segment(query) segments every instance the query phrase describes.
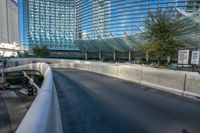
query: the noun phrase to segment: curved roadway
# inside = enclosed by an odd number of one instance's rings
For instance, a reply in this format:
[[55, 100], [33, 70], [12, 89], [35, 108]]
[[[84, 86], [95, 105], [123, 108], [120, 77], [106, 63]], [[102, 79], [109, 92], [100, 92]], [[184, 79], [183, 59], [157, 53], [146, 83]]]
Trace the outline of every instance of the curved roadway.
[[129, 82], [89, 72], [71, 69], [54, 69], [53, 71], [54, 79], [58, 94], [60, 104], [63, 127], [63, 131], [67, 133], [200, 133], [200, 102], [178, 96], [142, 86]]

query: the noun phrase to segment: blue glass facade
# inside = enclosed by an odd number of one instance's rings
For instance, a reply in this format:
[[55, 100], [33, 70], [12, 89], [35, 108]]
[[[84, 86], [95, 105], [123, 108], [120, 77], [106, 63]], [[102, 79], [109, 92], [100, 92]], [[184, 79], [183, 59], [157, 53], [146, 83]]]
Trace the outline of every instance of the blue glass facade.
[[186, 11], [190, 11], [191, 12], [199, 9], [200, 0], [100, 0], [96, 1], [92, 0], [77, 0], [77, 25], [79, 25], [78, 30], [78, 34], [80, 39], [92, 39], [120, 37], [120, 36], [131, 35], [142, 32], [141, 31], [144, 27], [144, 23], [149, 12], [156, 12], [159, 8], [163, 11], [169, 11], [167, 12], [177, 13], [176, 8], [182, 9]]
[[[77, 49], [76, 44], [81, 50], [80, 43], [81, 40], [98, 40], [114, 38], [137, 34], [143, 31], [144, 25], [148, 12], [156, 12], [160, 7], [164, 11], [169, 11], [172, 13], [177, 13], [176, 8], [191, 12], [199, 9], [200, 0], [19, 0], [20, 29], [20, 42], [22, 47], [30, 48], [36, 45], [45, 45], [52, 49], [59, 49], [70, 50]], [[133, 42], [129, 39], [130, 44]], [[138, 39], [134, 40], [134, 41], [138, 42]], [[83, 43], [81, 44], [87, 45], [87, 43]], [[119, 43], [122, 45], [123, 41]], [[104, 46], [105, 44], [103, 41], [102, 43]]]
[[21, 36], [20, 40], [23, 47], [30, 48], [36, 45], [44, 45], [50, 48], [50, 49], [54, 49], [63, 50], [61, 49], [72, 50], [77, 48], [74, 44], [75, 33], [75, 2], [72, 0], [20, 0], [19, 3], [21, 7], [19, 11], [20, 16]]
[[28, 28], [29, 30], [28, 25], [28, 0], [18, 0], [18, 4], [19, 20], [19, 29], [20, 43], [21, 47], [25, 48], [29, 48], [28, 35]]

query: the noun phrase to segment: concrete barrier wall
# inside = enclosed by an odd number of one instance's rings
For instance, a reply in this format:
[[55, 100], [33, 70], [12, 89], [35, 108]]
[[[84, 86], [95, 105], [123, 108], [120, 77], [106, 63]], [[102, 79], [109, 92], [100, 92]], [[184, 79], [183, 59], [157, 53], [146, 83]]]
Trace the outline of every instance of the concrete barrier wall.
[[[74, 68], [98, 73], [117, 78], [135, 82], [136, 83], [150, 87], [158, 89], [177, 94], [182, 95], [196, 97], [200, 97], [200, 75], [197, 73], [191, 73], [180, 71], [176, 71], [163, 69], [159, 69], [147, 67], [139, 65], [114, 64], [110, 63], [94, 62], [82, 61], [74, 63], [73, 62], [75, 61], [71, 61], [71, 67], [69, 68]], [[68, 68], [67, 62], [65, 65], [62, 65], [62, 68]], [[59, 68], [59, 63], [58, 66], [54, 68]]]
[[130, 66], [128, 65], [119, 65], [118, 74], [118, 78], [123, 79], [130, 81], [137, 82], [135, 83], [140, 83], [142, 78], [142, 71], [141, 67], [143, 66], [137, 65]]
[[142, 85], [151, 86], [151, 87], [164, 90], [179, 94], [182, 94], [184, 90], [185, 78], [186, 74], [184, 72], [178, 71], [167, 70], [163, 69], [159, 69], [147, 67], [142, 67], [142, 76], [141, 83]]
[[185, 86], [184, 95], [189, 95], [189, 96], [191, 95], [196, 97], [200, 97], [200, 74], [196, 73], [192, 73], [188, 72], [186, 77], [186, 81]]
[[181, 95], [189, 95], [197, 97], [200, 97], [200, 75], [197, 73], [178, 71], [169, 70], [163, 69], [158, 69], [139, 65], [135, 65], [116, 63], [108, 63], [89, 61], [68, 60], [48, 59], [30, 59], [36, 61], [47, 62], [47, 61], [51, 63], [51, 67], [56, 68], [74, 68], [82, 70], [94, 72], [102, 74], [109, 76], [135, 82], [140, 84], [143, 85], [155, 88], [174, 93]]
[[5, 69], [5, 72], [11, 72], [27, 70], [32, 70], [39, 71], [44, 77], [43, 83], [40, 90], [39, 89], [38, 94], [32, 104], [21, 123], [20, 124], [16, 132], [19, 133], [62, 133], [62, 126], [60, 112], [59, 104], [57, 96], [57, 93], [54, 85], [52, 72], [51, 69], [48, 64], [44, 63], [35, 63], [37, 64], [33, 64], [25, 65], [17, 67]]
[[118, 77], [118, 66], [113, 65], [109, 64], [111, 65], [103, 63], [100, 65], [99, 73], [109, 76], [116, 77]]
[[[11, 68], [5, 69], [5, 72], [10, 72], [28, 70], [35, 70], [40, 72], [44, 76], [44, 80], [41, 88], [38, 93], [38, 94], [16, 132], [19, 133], [62, 133], [62, 126], [58, 100], [56, 91], [53, 80], [52, 73], [51, 69], [48, 64], [44, 63], [40, 63], [30, 64], [28, 63], [37, 62], [46, 62], [50, 64], [52, 68], [73, 68], [98, 73], [117, 78], [135, 82], [143, 85], [174, 93], [181, 95], [200, 98], [200, 74], [196, 73], [176, 71], [146, 67], [139, 65], [122, 64], [108, 63], [97, 62], [87, 61], [67, 60], [47, 59], [21, 59], [19, 60], [11, 60], [10, 63], [12, 65], [23, 65], [18, 67]], [[24, 65], [25, 64], [29, 64], [30, 65]]]

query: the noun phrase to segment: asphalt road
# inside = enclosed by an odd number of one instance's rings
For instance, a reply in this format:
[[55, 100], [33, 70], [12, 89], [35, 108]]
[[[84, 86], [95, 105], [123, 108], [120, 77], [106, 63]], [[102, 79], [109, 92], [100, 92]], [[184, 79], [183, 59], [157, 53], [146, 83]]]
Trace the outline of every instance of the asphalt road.
[[200, 102], [178, 96], [142, 86], [129, 82], [89, 72], [71, 69], [55, 69], [53, 71], [54, 79], [57, 89], [60, 104], [63, 128], [65, 133], [200, 133]]

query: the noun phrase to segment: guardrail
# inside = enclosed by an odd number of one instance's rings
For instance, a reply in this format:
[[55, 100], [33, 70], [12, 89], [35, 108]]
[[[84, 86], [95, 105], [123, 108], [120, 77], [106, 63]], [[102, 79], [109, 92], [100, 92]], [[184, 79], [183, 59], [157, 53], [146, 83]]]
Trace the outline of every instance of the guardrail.
[[[6, 69], [5, 72], [10, 72], [26, 70], [35, 70], [40, 72], [44, 76], [44, 80], [41, 88], [39, 91], [37, 96], [29, 110], [17, 130], [17, 133], [62, 133], [62, 126], [60, 113], [58, 101], [56, 92], [53, 80], [52, 73], [51, 69], [47, 63], [53, 68], [73, 68], [102, 74], [134, 82], [143, 85], [166, 91], [177, 94], [194, 98], [200, 98], [200, 76], [198, 73], [177, 71], [161, 69], [147, 67], [139, 65], [124, 64], [95, 62], [87, 61], [69, 60], [47, 59], [38, 59], [19, 59], [11, 60], [10, 62], [13, 66], [18, 65], [23, 65], [18, 67]], [[47, 62], [43, 63], [30, 64], [34, 62]], [[29, 64], [30, 65], [25, 65], [23, 64]]]
[[73, 68], [88, 71], [94, 72], [122, 79], [127, 80], [141, 84], [150, 87], [162, 90], [180, 95], [186, 96], [194, 98], [200, 98], [200, 75], [196, 72], [190, 72], [178, 71], [162, 69], [147, 67], [141, 65], [129, 64], [111, 63], [107, 63], [88, 61], [69, 60], [49, 59], [39, 59], [31, 58], [33, 59], [28, 58], [30, 59], [18, 59], [14, 60], [17, 61], [23, 64], [34, 62], [43, 62], [52, 63], [49, 65], [53, 68]]
[[62, 126], [60, 112], [59, 104], [55, 87], [53, 79], [53, 77], [51, 69], [48, 64], [44, 63], [33, 63], [35, 64], [30, 64], [17, 67], [16, 67], [5, 69], [5, 72], [12, 72], [30, 70], [34, 70], [40, 72], [44, 77], [43, 83], [41, 87], [38, 92], [38, 94], [32, 104], [21, 123], [20, 124], [16, 132], [19, 133], [62, 133]]

